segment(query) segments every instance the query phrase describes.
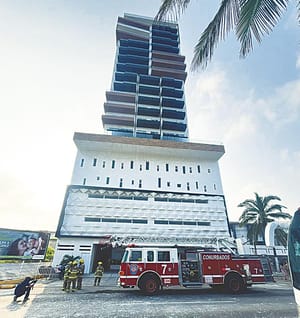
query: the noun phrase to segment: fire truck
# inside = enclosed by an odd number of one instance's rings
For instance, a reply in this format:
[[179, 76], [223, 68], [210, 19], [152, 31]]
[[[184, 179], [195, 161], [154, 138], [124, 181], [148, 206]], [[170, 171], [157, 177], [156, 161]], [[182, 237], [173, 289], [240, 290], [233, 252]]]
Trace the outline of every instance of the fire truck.
[[164, 287], [174, 286], [193, 287], [198, 287], [205, 284], [214, 287], [223, 288], [229, 292], [234, 293], [239, 293], [253, 284], [264, 283], [269, 281], [273, 281], [272, 270], [268, 259], [263, 256], [235, 255], [229, 252], [215, 251], [208, 251], [188, 248], [172, 247], [168, 248], [164, 247], [148, 247], [128, 246], [125, 250], [120, 266], [119, 277], [119, 285], [124, 288], [137, 287], [146, 294], [151, 295], [156, 293]]

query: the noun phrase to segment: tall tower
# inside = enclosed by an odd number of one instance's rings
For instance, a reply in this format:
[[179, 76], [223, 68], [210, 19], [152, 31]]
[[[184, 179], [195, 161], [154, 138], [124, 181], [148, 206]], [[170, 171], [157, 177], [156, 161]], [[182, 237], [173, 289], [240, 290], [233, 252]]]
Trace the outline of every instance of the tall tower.
[[116, 35], [117, 41], [117, 48], [111, 90], [106, 93], [106, 102], [104, 106], [105, 113], [102, 118], [104, 128], [117, 136], [126, 136], [159, 139], [185, 141], [188, 137], [185, 102], [184, 97], [184, 83], [187, 75], [185, 71], [185, 57], [180, 54], [179, 50], [180, 42], [178, 25], [173, 23], [155, 23], [152, 19], [126, 14], [118, 19]]
[[75, 132], [74, 137], [77, 153], [71, 183], [67, 188], [56, 235], [58, 239], [54, 261], [58, 264], [65, 254], [79, 255], [85, 259], [87, 272], [91, 271], [99, 259], [103, 260], [106, 266], [120, 262], [123, 248], [112, 248], [117, 243], [125, 245], [130, 242], [141, 244], [165, 245], [210, 246], [214, 240], [229, 237], [228, 219], [218, 162], [224, 153], [224, 145], [189, 142], [184, 93], [184, 83], [186, 76], [184, 58], [179, 52], [179, 38], [178, 25], [174, 23], [159, 23], [150, 18], [126, 14], [118, 19], [116, 36], [117, 40], [116, 55], [111, 88], [106, 94], [105, 111], [102, 120], [105, 130], [110, 134], [91, 134]]

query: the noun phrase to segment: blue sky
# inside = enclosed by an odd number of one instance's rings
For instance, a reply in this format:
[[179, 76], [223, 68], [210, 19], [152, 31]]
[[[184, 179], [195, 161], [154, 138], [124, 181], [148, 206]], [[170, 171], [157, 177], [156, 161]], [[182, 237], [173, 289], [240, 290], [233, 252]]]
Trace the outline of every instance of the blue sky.
[[[55, 230], [61, 210], [66, 187], [70, 183], [76, 151], [72, 138], [75, 131], [83, 132], [102, 133], [101, 117], [106, 92], [110, 87], [115, 50], [115, 29], [117, 18], [125, 12], [147, 16], [155, 16], [160, 0], [147, 0], [77, 1], [46, 0], [40, 1], [0, 0], [0, 105], [1, 109], [0, 126], [1, 155], [0, 160], [0, 201], [1, 227], [32, 230]], [[236, 206], [245, 199], [254, 197], [254, 191], [264, 196], [271, 194], [279, 196], [291, 215], [299, 205], [300, 159], [300, 62], [299, 33], [294, 2], [292, 2], [283, 19], [270, 36], [266, 37], [261, 45], [255, 44], [255, 50], [245, 59], [239, 59], [239, 47], [232, 33], [226, 41], [219, 44], [212, 62], [205, 71], [189, 74], [185, 89], [190, 137], [191, 141], [223, 142], [226, 152], [220, 161], [222, 181], [230, 220], [237, 220], [242, 211]], [[204, 1], [194, 1], [179, 21], [181, 37], [181, 53], [185, 55], [189, 69], [195, 42], [218, 8], [219, 0]]]

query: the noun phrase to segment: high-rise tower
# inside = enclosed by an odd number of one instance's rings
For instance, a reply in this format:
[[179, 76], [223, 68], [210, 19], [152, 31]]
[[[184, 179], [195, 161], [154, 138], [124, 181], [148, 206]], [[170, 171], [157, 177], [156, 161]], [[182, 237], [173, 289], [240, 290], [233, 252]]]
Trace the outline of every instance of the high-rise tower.
[[117, 39], [117, 46], [111, 91], [106, 93], [106, 102], [104, 106], [105, 113], [102, 118], [104, 127], [107, 131], [111, 131], [113, 135], [129, 136], [146, 138], [185, 141], [188, 137], [185, 102], [184, 97], [184, 83], [187, 75], [185, 71], [185, 57], [180, 54], [180, 42], [178, 25], [173, 23], [157, 23], [148, 18], [125, 14], [125, 16], [118, 18], [116, 35]]
[[74, 133], [74, 142], [78, 149], [71, 182], [67, 189], [56, 234], [59, 239], [56, 250], [54, 262], [59, 263], [65, 254], [79, 255], [85, 259], [87, 272], [93, 270], [97, 261], [101, 259], [107, 267], [111, 264], [118, 264], [123, 248], [113, 248], [116, 242], [123, 245], [129, 242], [160, 245], [171, 244], [204, 246], [211, 245], [214, 240], [229, 237], [228, 217], [223, 193], [218, 161], [224, 153], [223, 145], [189, 142], [184, 93], [184, 83], [186, 76], [184, 58], [179, 52], [179, 38], [178, 25], [174, 23], [159, 23], [149, 18], [125, 14], [117, 23], [117, 48], [111, 88], [106, 94], [105, 111], [102, 119], [105, 130], [111, 134], [107, 135], [80, 133]]

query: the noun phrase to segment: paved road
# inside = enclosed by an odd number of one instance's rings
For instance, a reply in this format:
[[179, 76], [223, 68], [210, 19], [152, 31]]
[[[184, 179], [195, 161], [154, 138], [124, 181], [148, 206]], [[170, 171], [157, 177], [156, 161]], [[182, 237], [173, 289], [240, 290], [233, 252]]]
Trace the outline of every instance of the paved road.
[[202, 288], [197, 290], [185, 289], [165, 289], [162, 293], [155, 296], [145, 296], [134, 289], [125, 290], [116, 287], [116, 276], [106, 274], [99, 288], [92, 286], [93, 277], [87, 277], [84, 281], [84, 290], [69, 294], [61, 291], [61, 281], [48, 282], [44, 281], [38, 284], [32, 293], [31, 299], [26, 305], [10, 303], [12, 291], [3, 292], [0, 298], [2, 305], [6, 301], [6, 306], [0, 310], [0, 316], [6, 318], [17, 317], [40, 318], [44, 317], [59, 318], [75, 318], [79, 317], [90, 318], [101, 317], [105, 318], [116, 317], [124, 318], [147, 317], [178, 317], [182, 318], [193, 317], [213, 318], [217, 317], [232, 318], [297, 318], [297, 310], [290, 283], [282, 282], [256, 286], [249, 289], [241, 295], [231, 295], [214, 291], [210, 288]]

